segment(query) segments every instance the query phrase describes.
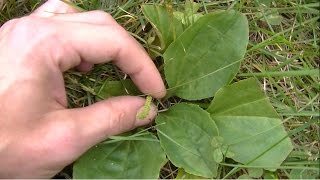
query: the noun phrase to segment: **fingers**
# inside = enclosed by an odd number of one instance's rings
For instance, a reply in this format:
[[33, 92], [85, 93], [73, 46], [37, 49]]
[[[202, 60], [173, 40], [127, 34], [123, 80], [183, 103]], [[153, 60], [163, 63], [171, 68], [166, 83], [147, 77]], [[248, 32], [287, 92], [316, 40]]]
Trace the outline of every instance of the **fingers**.
[[[140, 44], [121, 27], [118, 25], [99, 25], [76, 23], [64, 23], [60, 27], [59, 36], [67, 42], [68, 46], [74, 48], [75, 50], [80, 56], [83, 61], [94, 64], [110, 62], [112, 60], [124, 73], [128, 74], [141, 91], [146, 94], [149, 94], [156, 98], [160, 98], [164, 96], [166, 92], [162, 79], [156, 67], [153, 62]], [[61, 71], [65, 71], [78, 65], [79, 65], [79, 61], [71, 58], [69, 59], [58, 62]]]
[[64, 14], [56, 14], [56, 15], [51, 17], [51, 19], [67, 21], [74, 22], [88, 23], [92, 24], [101, 25], [118, 25], [118, 24], [113, 18], [111, 15], [102, 11], [97, 10], [95, 11], [91, 11], [78, 13]]
[[157, 69], [145, 51], [136, 40], [132, 37], [108, 14], [101, 11], [94, 11], [82, 13], [61, 14], [61, 13], [76, 12], [76, 10], [70, 6], [58, 0], [50, 0], [34, 12], [34, 15], [45, 17], [50, 17], [50, 19], [61, 20], [65, 23], [58, 24], [59, 28], [60, 39], [65, 39], [70, 47], [74, 48], [81, 58], [80, 62], [79, 59], [67, 58], [69, 60], [60, 60], [58, 63], [62, 72], [74, 67], [82, 71], [88, 71], [92, 68], [93, 64], [104, 63], [109, 62], [111, 59], [124, 73], [129, 74], [131, 78], [143, 93], [151, 95], [156, 98], [161, 98], [167, 93], [161, 77]]
[[[52, 14], [50, 17], [51, 19], [65, 21], [83, 23], [89, 23], [99, 25], [117, 25], [117, 23], [113, 18], [111, 15], [102, 11], [93, 11], [77, 13], [69, 13], [72, 12], [76, 12], [76, 10], [68, 5], [59, 1], [54, 1], [56, 2], [48, 2], [43, 6], [38, 9], [37, 10], [37, 11], [33, 13], [39, 16], [48, 17], [48, 16], [42, 14], [46, 13], [44, 9], [48, 8], [48, 6], [56, 11], [61, 11], [61, 10], [65, 12], [65, 14]], [[76, 65], [76, 69], [83, 72], [87, 72], [89, 71], [93, 68], [93, 64], [83, 61], [77, 66]]]
[[[143, 107], [145, 101], [144, 98], [125, 96], [121, 97], [111, 98], [105, 101], [102, 101], [88, 107], [76, 109], [68, 109], [56, 112], [48, 118], [46, 120], [49, 125], [47, 131], [57, 131], [50, 128], [55, 128], [64, 127], [66, 132], [60, 131], [60, 133], [65, 133], [68, 135], [57, 135], [54, 137], [67, 137], [78, 143], [76, 148], [82, 147], [83, 151], [85, 151], [92, 146], [107, 138], [108, 136], [115, 135], [128, 131], [137, 127], [150, 123], [157, 113], [156, 107], [153, 105], [148, 115], [143, 121], [136, 118], [138, 110]], [[60, 127], [56, 127], [58, 123]]]
[[53, 15], [60, 14], [73, 13], [78, 12], [76, 9], [63, 2], [59, 0], [48, 0], [48, 1], [34, 11], [31, 15], [31, 16], [48, 17], [55, 16]]
[[117, 23], [113, 18], [112, 16], [107, 13], [98, 10], [94, 11], [83, 12], [79, 13], [79, 11], [73, 7], [65, 3], [60, 0], [48, 0], [47, 2], [34, 11], [31, 15], [33, 15], [43, 17], [51, 17], [52, 19], [59, 20], [77, 22], [90, 23], [99, 25], [117, 24]]

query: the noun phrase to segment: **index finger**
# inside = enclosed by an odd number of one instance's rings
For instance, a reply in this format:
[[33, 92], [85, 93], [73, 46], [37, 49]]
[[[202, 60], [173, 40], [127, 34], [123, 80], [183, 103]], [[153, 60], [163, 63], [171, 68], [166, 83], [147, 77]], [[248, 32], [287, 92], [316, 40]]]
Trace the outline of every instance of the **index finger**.
[[[98, 25], [82, 23], [66, 22], [60, 22], [64, 25], [59, 26], [61, 29], [60, 34], [67, 42], [77, 53], [83, 61], [95, 64], [104, 63], [111, 61], [116, 65], [125, 73], [129, 75], [133, 81], [143, 93], [151, 95], [156, 98], [161, 98], [166, 94], [166, 90], [160, 74], [155, 65], [141, 45], [119, 25]], [[75, 60], [71, 58], [69, 60], [60, 62], [60, 66], [63, 71], [79, 65], [81, 62]]]

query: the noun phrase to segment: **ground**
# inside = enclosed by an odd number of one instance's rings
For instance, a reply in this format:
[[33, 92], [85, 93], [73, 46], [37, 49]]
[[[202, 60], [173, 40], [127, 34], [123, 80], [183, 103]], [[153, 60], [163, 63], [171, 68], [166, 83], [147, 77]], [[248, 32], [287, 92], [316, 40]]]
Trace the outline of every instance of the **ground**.
[[[270, 99], [277, 112], [282, 116], [287, 131], [294, 132], [290, 136], [294, 145], [294, 150], [287, 159], [299, 157], [299, 161], [291, 162], [285, 162], [283, 166], [295, 165], [300, 166], [315, 165], [319, 163], [319, 127], [317, 122], [303, 128], [303, 125], [313, 119], [319, 119], [319, 70], [320, 59], [319, 54], [319, 40], [320, 36], [319, 25], [319, 0], [201, 0], [196, 1], [201, 4], [200, 13], [205, 13], [232, 8], [244, 13], [249, 20], [250, 32], [250, 40], [247, 52], [239, 72], [234, 80], [235, 82], [249, 77], [254, 77], [261, 83], [261, 87]], [[111, 13], [115, 19], [133, 35], [147, 48], [147, 33], [150, 28], [141, 11], [140, 5], [144, 3], [172, 3], [174, 9], [183, 5], [184, 1], [161, 1], [155, 0], [151, 1], [133, 0], [94, 0], [88, 1], [76, 0], [75, 4], [86, 10], [100, 9]], [[70, 71], [65, 74], [66, 85], [69, 103], [69, 107], [81, 107], [94, 103], [96, 99], [96, 87], [100, 86], [107, 79], [118, 79], [123, 77], [120, 71], [109, 65], [97, 65], [92, 72], [84, 74], [74, 71]], [[28, 14], [40, 4], [40, 0], [0, 0], [0, 25], [10, 19]], [[162, 171], [161, 178], [174, 178], [176, 169], [169, 164]], [[270, 178], [288, 178], [291, 170], [283, 168], [270, 175]], [[244, 173], [244, 171], [240, 171], [230, 177], [234, 178]], [[171, 98], [167, 103], [174, 104], [177, 99]]]

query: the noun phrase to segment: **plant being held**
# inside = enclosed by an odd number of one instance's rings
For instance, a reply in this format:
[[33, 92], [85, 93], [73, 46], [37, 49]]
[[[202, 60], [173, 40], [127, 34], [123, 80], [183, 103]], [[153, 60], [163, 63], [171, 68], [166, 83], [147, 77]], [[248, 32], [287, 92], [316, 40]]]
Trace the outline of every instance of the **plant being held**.
[[153, 96], [148, 96], [147, 95], [146, 100], [141, 112], [138, 112], [137, 117], [138, 119], [142, 120], [146, 119], [151, 109], [152, 97]]

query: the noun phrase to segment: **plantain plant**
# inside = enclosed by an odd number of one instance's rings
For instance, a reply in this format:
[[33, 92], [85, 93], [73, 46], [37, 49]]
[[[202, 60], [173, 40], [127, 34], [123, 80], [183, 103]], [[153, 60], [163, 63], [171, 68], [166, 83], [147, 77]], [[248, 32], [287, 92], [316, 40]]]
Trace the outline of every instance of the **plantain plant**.
[[[167, 98], [175, 96], [183, 100], [183, 103], [177, 103], [158, 115], [155, 122], [156, 134], [153, 134], [146, 129], [142, 130], [135, 134], [131, 133], [124, 136], [116, 136], [94, 147], [75, 162], [73, 170], [73, 178], [158, 178], [161, 168], [169, 161], [178, 168], [178, 177], [197, 178], [213, 178], [218, 177], [218, 170], [220, 166], [232, 160], [246, 166], [256, 167], [248, 171], [257, 178], [261, 176], [264, 170], [274, 171], [279, 167], [291, 151], [293, 147], [281, 119], [272, 106], [269, 100], [261, 90], [255, 79], [247, 79], [231, 84], [233, 79], [239, 70], [240, 64], [246, 52], [249, 36], [248, 21], [244, 15], [233, 10], [220, 11], [204, 15], [196, 13], [199, 6], [188, 0], [183, 11], [175, 11], [166, 5], [142, 5], [143, 14], [152, 26], [157, 40], [149, 41], [155, 46], [159, 46], [162, 53], [165, 80], [168, 86], [168, 94]], [[109, 98], [108, 89], [116, 90], [122, 87], [123, 82], [108, 82], [107, 87], [101, 87], [98, 94]], [[192, 102], [209, 98], [211, 102], [209, 107], [203, 108]], [[125, 84], [132, 86], [131, 82], [125, 82]], [[126, 92], [122, 90], [114, 93]], [[144, 111], [142, 116], [146, 115]]]

